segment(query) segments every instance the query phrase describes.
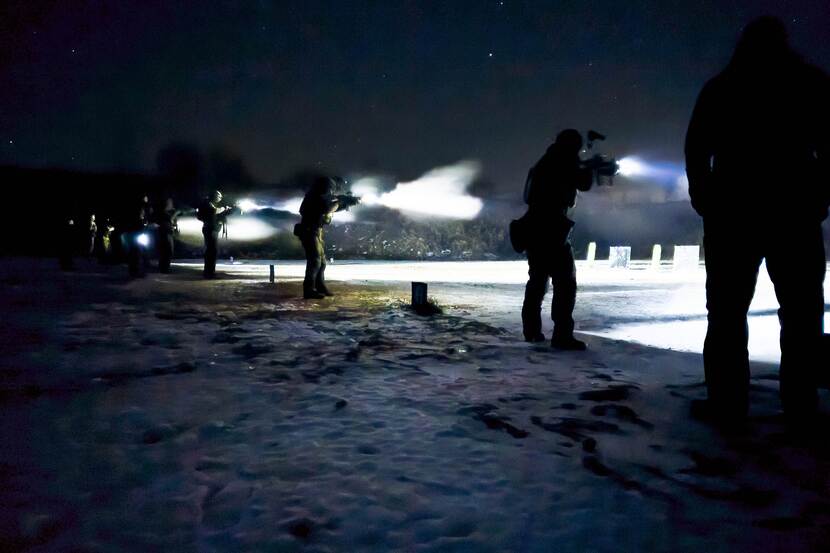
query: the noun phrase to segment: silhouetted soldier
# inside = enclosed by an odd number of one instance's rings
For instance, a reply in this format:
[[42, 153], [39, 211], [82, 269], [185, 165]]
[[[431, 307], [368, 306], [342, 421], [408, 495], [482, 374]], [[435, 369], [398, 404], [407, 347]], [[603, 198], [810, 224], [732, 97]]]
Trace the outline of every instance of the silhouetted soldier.
[[572, 350], [585, 350], [585, 344], [573, 337], [574, 323], [572, 316], [577, 290], [575, 266], [569, 236], [573, 223], [567, 216], [567, 210], [575, 204], [577, 190], [589, 191], [592, 183], [592, 171], [581, 166], [579, 155], [582, 145], [581, 135], [575, 129], [568, 129], [561, 132], [542, 157], [530, 171], [525, 192], [525, 200], [529, 207], [527, 214], [530, 234], [527, 247], [529, 274], [522, 311], [523, 331], [526, 340], [532, 342], [544, 341], [541, 319], [541, 305], [547, 289], [548, 279], [552, 280], [553, 287], [552, 316], [554, 327], [551, 343], [554, 348]]
[[127, 257], [129, 273], [131, 277], [144, 276], [146, 249], [148, 245], [145, 231], [151, 212], [147, 195], [142, 195], [139, 201], [130, 207], [125, 220], [122, 236], [122, 245]]
[[748, 408], [749, 371], [747, 315], [761, 263], [764, 259], [780, 305], [781, 349], [780, 393], [785, 414], [796, 417], [814, 412], [817, 406], [816, 372], [827, 368], [827, 360], [818, 354], [823, 329], [825, 257], [821, 226], [830, 202], [828, 179], [828, 132], [830, 128], [830, 85], [826, 74], [805, 62], [790, 49], [783, 24], [773, 17], [762, 17], [745, 27], [729, 65], [703, 87], [693, 113], [686, 139], [686, 159], [692, 205], [703, 218], [707, 284], [708, 330], [704, 346], [704, 362], [710, 412], [726, 422], [744, 417]]
[[204, 278], [215, 278], [215, 270], [218, 253], [218, 236], [227, 215], [231, 208], [228, 206], [221, 206], [222, 194], [219, 190], [212, 192], [211, 196], [205, 199], [197, 211], [197, 218], [203, 222], [203, 227], [202, 231], [205, 243], [204, 260]]
[[167, 198], [163, 207], [157, 212], [156, 221], [158, 226], [157, 231], [157, 246], [159, 258], [159, 271], [163, 273], [169, 273], [171, 262], [174, 252], [174, 236], [177, 232], [177, 220], [180, 213], [174, 206], [172, 198]]
[[330, 224], [334, 212], [349, 207], [341, 204], [340, 197], [333, 195], [334, 183], [329, 177], [320, 176], [315, 178], [311, 187], [303, 199], [300, 209], [302, 219], [295, 229], [295, 233], [300, 239], [305, 251], [307, 263], [303, 287], [303, 295], [305, 299], [317, 299], [333, 295], [326, 286], [325, 279], [326, 259], [323, 232], [323, 226]]
[[98, 231], [95, 214], [91, 214], [90, 216], [87, 235], [87, 257], [91, 259], [95, 252], [96, 242]]
[[103, 225], [98, 231], [96, 235], [96, 243], [95, 247], [99, 261], [102, 264], [109, 262], [112, 254], [111, 237], [114, 228], [108, 218], [105, 218]]

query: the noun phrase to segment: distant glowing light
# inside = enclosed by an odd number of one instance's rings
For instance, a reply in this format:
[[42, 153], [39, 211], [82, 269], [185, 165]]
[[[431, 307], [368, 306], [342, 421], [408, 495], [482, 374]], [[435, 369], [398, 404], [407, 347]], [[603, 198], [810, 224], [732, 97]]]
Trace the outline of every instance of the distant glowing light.
[[238, 201], [236, 205], [242, 213], [263, 209], [267, 206], [262, 206], [258, 204], [252, 199], [245, 198]]
[[302, 197], [294, 197], [277, 203], [274, 207], [275, 209], [289, 212], [296, 215], [300, 215], [300, 207], [302, 203], [303, 199]]
[[[227, 238], [231, 241], [254, 241], [266, 239], [276, 234], [279, 230], [270, 224], [255, 217], [242, 215], [229, 217], [227, 223]], [[203, 223], [194, 217], [183, 217], [178, 219], [178, 227], [180, 235], [184, 238], [188, 238], [192, 241], [201, 237]]]
[[150, 243], [150, 238], [148, 234], [146, 233], [141, 233], [136, 237], [136, 241], [140, 246], [144, 247], [148, 247]]
[[632, 180], [639, 180], [648, 181], [669, 188], [677, 187], [682, 188], [687, 188], [688, 184], [683, 167], [677, 163], [667, 162], [650, 162], [635, 156], [627, 156], [618, 160], [619, 170], [619, 175]]
[[399, 211], [405, 215], [416, 218], [443, 218], [469, 220], [475, 218], [483, 208], [483, 200], [467, 193], [467, 189], [480, 172], [480, 164], [472, 161], [463, 161], [453, 165], [440, 167], [429, 171], [414, 181], [398, 183], [392, 191], [382, 193], [378, 193], [379, 181], [371, 177], [359, 179], [352, 188], [352, 192], [361, 198], [361, 204], [367, 206], [382, 206]]
[[228, 218], [227, 225], [227, 238], [232, 241], [251, 241], [262, 240], [270, 237], [277, 233], [277, 229], [271, 225], [259, 219], [249, 216], [237, 216]]
[[643, 175], [645, 171], [645, 165], [642, 161], [635, 157], [624, 157], [618, 161], [619, 167], [619, 175], [626, 177], [635, 177]]

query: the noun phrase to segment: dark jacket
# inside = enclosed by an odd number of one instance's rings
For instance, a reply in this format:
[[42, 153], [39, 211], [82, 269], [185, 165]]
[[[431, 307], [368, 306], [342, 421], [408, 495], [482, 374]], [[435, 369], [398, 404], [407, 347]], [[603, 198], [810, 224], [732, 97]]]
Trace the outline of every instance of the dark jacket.
[[164, 234], [174, 234], [177, 228], [177, 220], [180, 213], [177, 209], [163, 209], [158, 212], [156, 219], [160, 232]]
[[302, 228], [311, 231], [316, 231], [322, 228], [322, 226], [331, 223], [331, 216], [338, 208], [338, 202], [332, 195], [322, 195], [310, 192], [305, 195], [300, 207], [300, 213], [302, 218], [300, 224]]
[[760, 218], [791, 222], [804, 219], [818, 221], [826, 217], [830, 194], [828, 133], [830, 124], [830, 82], [824, 72], [803, 62], [793, 54], [760, 63], [734, 59], [726, 69], [707, 83], [699, 95], [687, 132], [685, 150], [690, 197], [695, 210], [705, 218], [735, 222]]
[[203, 222], [203, 233], [218, 233], [225, 219], [225, 215], [224, 211], [219, 212], [222, 209], [215, 205], [209, 200], [205, 200], [198, 209], [197, 214], [198, 219]]
[[592, 175], [591, 170], [581, 167], [578, 154], [567, 155], [554, 143], [531, 170], [528, 176], [528, 187], [525, 193], [525, 201], [528, 206], [528, 215], [536, 232], [544, 232], [544, 228], [555, 221], [561, 221], [576, 201], [577, 190], [587, 191], [591, 189]]

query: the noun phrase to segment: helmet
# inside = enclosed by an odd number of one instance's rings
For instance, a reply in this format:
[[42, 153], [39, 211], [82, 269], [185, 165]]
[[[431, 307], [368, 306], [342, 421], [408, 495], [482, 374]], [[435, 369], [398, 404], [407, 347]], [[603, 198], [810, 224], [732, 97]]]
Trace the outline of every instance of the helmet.
[[576, 129], [565, 129], [557, 135], [555, 143], [560, 147], [570, 151], [579, 152], [582, 148], [583, 143], [581, 135]]

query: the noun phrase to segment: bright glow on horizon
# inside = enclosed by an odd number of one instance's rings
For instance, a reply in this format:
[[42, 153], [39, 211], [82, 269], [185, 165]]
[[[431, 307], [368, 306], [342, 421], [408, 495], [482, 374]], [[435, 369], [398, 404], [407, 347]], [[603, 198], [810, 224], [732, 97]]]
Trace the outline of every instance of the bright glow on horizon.
[[[263, 240], [272, 236], [278, 232], [275, 227], [255, 217], [249, 216], [231, 216], [227, 222], [227, 230], [228, 240], [235, 241], [252, 241]], [[191, 238], [201, 238], [203, 223], [194, 217], [183, 217], [178, 219], [178, 226], [180, 234], [184, 237]]]
[[353, 193], [361, 198], [361, 204], [367, 206], [383, 206], [400, 211], [404, 215], [415, 218], [443, 218], [469, 220], [475, 218], [483, 208], [483, 200], [467, 193], [467, 189], [480, 172], [480, 164], [472, 161], [464, 161], [451, 165], [432, 169], [414, 181], [398, 183], [394, 189], [388, 192], [378, 193], [379, 183], [378, 179], [371, 177], [359, 179], [352, 188]]
[[247, 212], [260, 210], [268, 207], [257, 204], [254, 200], [247, 198], [238, 201], [237, 206], [243, 214]]

